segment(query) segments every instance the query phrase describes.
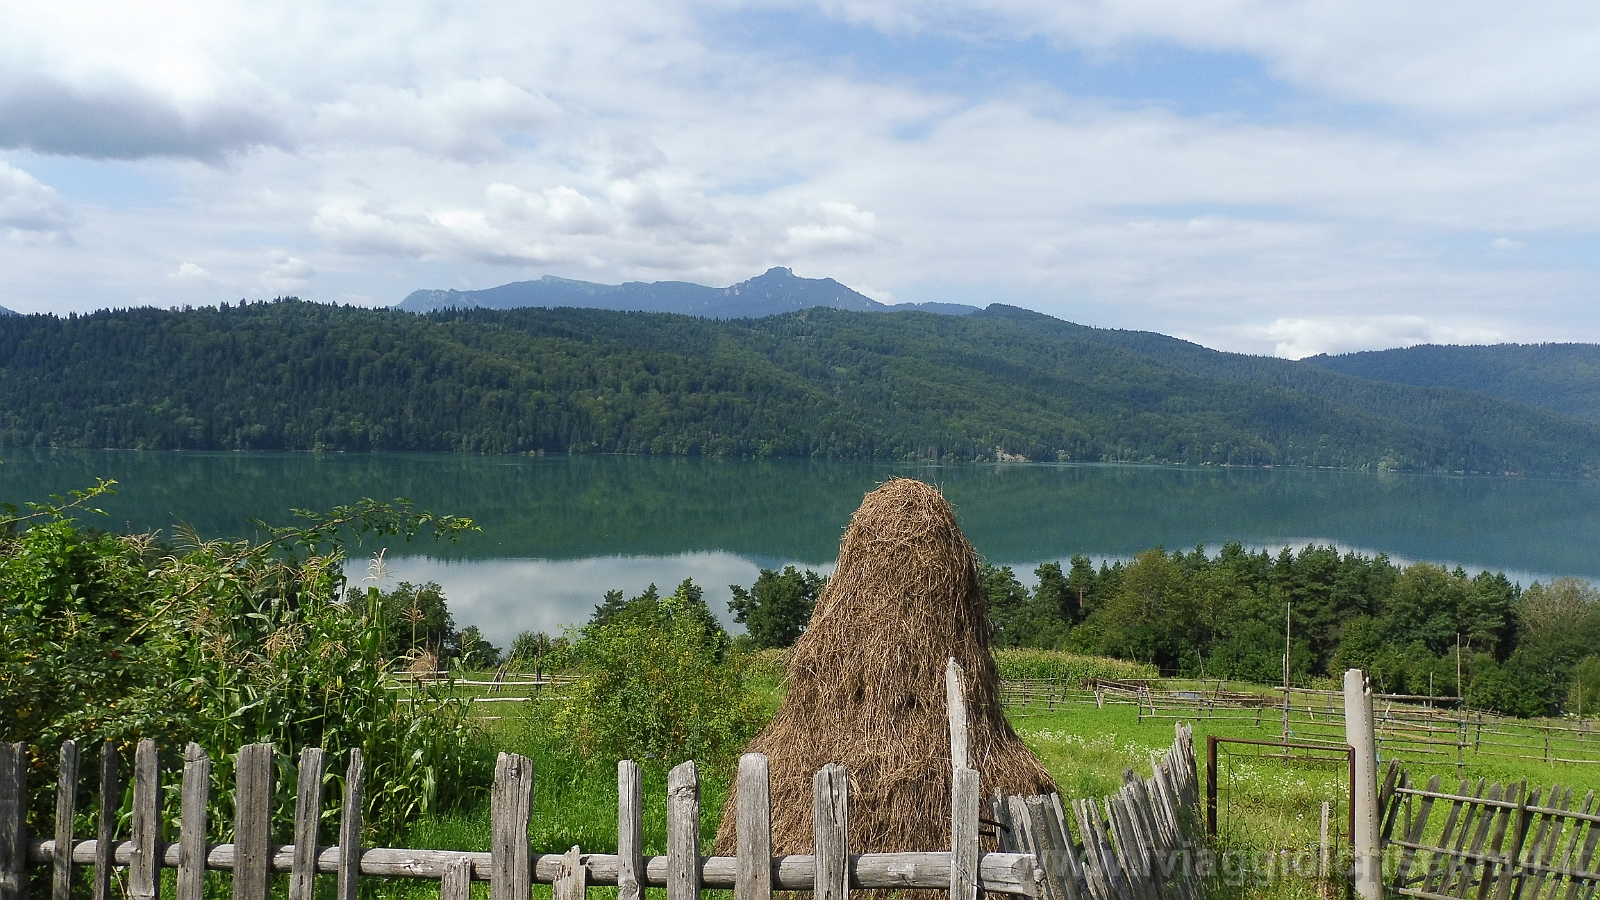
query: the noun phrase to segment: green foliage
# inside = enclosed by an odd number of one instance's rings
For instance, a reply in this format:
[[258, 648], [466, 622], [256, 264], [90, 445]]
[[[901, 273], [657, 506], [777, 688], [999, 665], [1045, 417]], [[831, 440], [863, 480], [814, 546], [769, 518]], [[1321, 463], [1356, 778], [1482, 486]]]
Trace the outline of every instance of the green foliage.
[[524, 630], [515, 636], [506, 654], [506, 662], [522, 666], [541, 665], [545, 657], [554, 652], [562, 652], [566, 638], [552, 639], [547, 633]]
[[487, 669], [496, 667], [500, 664], [502, 657], [501, 650], [482, 637], [480, 629], [476, 626], [469, 626], [457, 633], [454, 658], [460, 666], [466, 669]]
[[988, 612], [993, 629], [991, 644], [997, 648], [1020, 647], [1057, 647], [1065, 641], [1070, 622], [1061, 615], [1061, 594], [1065, 583], [1059, 576], [1059, 566], [1055, 563], [1055, 577], [1050, 577], [1046, 567], [1041, 567], [1036, 574], [1040, 575], [1040, 589], [1031, 593], [1023, 587], [1009, 567], [997, 567], [985, 562], [980, 569], [980, 583], [986, 595]]
[[[1129, 563], [1092, 569], [1087, 559], [1075, 558], [1064, 582], [1090, 612], [1069, 634], [1064, 646], [1079, 653], [1142, 661], [1170, 675], [1223, 677], [1272, 684], [1282, 679], [1285, 615], [1291, 630], [1290, 678], [1299, 683], [1352, 667], [1366, 669], [1383, 692], [1453, 696], [1462, 691], [1470, 705], [1518, 716], [1555, 715], [1587, 695], [1576, 688], [1579, 666], [1600, 643], [1600, 590], [1571, 578], [1519, 591], [1502, 573], [1485, 572], [1469, 578], [1458, 566], [1453, 572], [1425, 562], [1397, 568], [1385, 556], [1369, 557], [1325, 547], [1250, 553], [1234, 542], [1212, 558], [1198, 547], [1192, 552], [1145, 551]], [[1056, 576], [1041, 569], [1040, 587], [1030, 599], [1006, 570], [985, 570], [991, 598], [1001, 596], [1000, 617], [1021, 609], [1045, 610], [1040, 594], [1056, 595]], [[1015, 633], [1044, 635], [1046, 629], [1024, 626]], [[1459, 683], [1456, 651], [1461, 646]]]
[[315, 745], [335, 754], [361, 747], [368, 769], [367, 819], [376, 839], [398, 838], [406, 821], [464, 801], [481, 781], [483, 764], [464, 705], [439, 694], [403, 698], [387, 681], [387, 619], [378, 590], [346, 591], [342, 546], [354, 536], [416, 536], [424, 527], [451, 538], [472, 527], [470, 521], [412, 511], [407, 501], [385, 504], [365, 500], [325, 515], [307, 515], [308, 527], [269, 528], [265, 541], [207, 541], [181, 530], [173, 546], [160, 547], [148, 536], [115, 536], [79, 528], [61, 510], [28, 519], [32, 527], [0, 535], [0, 740], [26, 740], [40, 759], [52, 759], [55, 745], [69, 737], [88, 744], [107, 739], [124, 748], [143, 737], [170, 751], [194, 740], [214, 758], [216, 822], [229, 821], [233, 756], [244, 743], [269, 742], [287, 755]]
[[181, 312], [137, 309], [77, 316], [0, 317], [0, 445], [168, 449], [429, 450], [477, 452], [605, 452], [710, 456], [997, 459], [1002, 452], [1032, 459], [1399, 468], [1411, 470], [1589, 472], [1600, 468], [1600, 426], [1468, 392], [1378, 384], [1297, 362], [1220, 353], [1160, 335], [1093, 329], [998, 304], [971, 316], [857, 313], [821, 308], [761, 319], [728, 321], [587, 309], [453, 310], [426, 315], [285, 301]]
[[567, 654], [579, 679], [556, 716], [557, 727], [586, 758], [610, 762], [627, 758], [666, 766], [691, 758], [713, 765], [727, 760], [752, 736], [763, 718], [758, 699], [744, 684], [742, 655], [729, 654], [729, 640], [706, 608], [699, 588], [687, 580], [671, 595], [661, 599], [653, 588], [629, 601], [603, 605], [591, 622], [578, 632]]
[[808, 569], [802, 573], [791, 566], [786, 566], [781, 573], [762, 568], [753, 586], [748, 590], [739, 585], [729, 585], [733, 597], [729, 602], [729, 609], [737, 623], [744, 624], [755, 649], [791, 647], [804, 631], [827, 579]]
[[432, 653], [441, 665], [445, 665], [450, 649], [460, 645], [459, 636], [440, 585], [433, 581], [418, 585], [402, 581], [390, 591], [379, 594], [386, 627], [385, 655], [391, 660], [412, 659], [424, 652]]

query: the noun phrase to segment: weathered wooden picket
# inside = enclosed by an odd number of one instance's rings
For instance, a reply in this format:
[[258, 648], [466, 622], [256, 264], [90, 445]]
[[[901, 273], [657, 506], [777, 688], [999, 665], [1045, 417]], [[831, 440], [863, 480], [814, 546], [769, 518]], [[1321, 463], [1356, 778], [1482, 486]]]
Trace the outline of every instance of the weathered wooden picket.
[[1198, 782], [1191, 729], [1182, 723], [1176, 727], [1176, 739], [1163, 757], [1153, 761], [1152, 777], [1141, 780], [1128, 770], [1122, 790], [1101, 799], [1069, 800], [1079, 841], [1074, 842], [1059, 795], [991, 797], [990, 813], [998, 829], [1000, 849], [1035, 855], [1044, 873], [1045, 900], [1200, 900], [1203, 891], [1194, 867], [1200, 826]]
[[[1600, 841], [1600, 810], [1593, 791], [1586, 792], [1575, 807], [1572, 788], [1553, 785], [1547, 793], [1522, 783], [1487, 785], [1484, 780], [1461, 780], [1456, 792], [1442, 791], [1438, 774], [1432, 777], [1424, 788], [1414, 788], [1407, 773], [1396, 778], [1393, 766], [1382, 790], [1387, 802], [1382, 839], [1394, 866], [1389, 888], [1393, 894], [1427, 900], [1591, 900], [1600, 884], [1594, 853]], [[1441, 826], [1432, 817], [1440, 800], [1449, 807]]]
[[315, 747], [300, 752], [291, 845], [272, 846], [274, 748], [265, 744], [247, 745], [237, 754], [233, 843], [206, 844], [211, 761], [202, 748], [190, 743], [184, 756], [177, 844], [164, 843], [159, 758], [154, 741], [141, 741], [134, 757], [131, 841], [114, 840], [123, 764], [111, 744], [102, 745], [97, 837], [79, 841], [72, 833], [80, 749], [70, 740], [61, 745], [54, 835], [31, 841], [26, 834], [27, 754], [24, 744], [0, 744], [0, 900], [26, 900], [31, 865], [52, 866], [52, 900], [69, 900], [75, 865], [93, 865], [93, 900], [109, 900], [112, 868], [125, 865], [130, 900], [158, 900], [161, 868], [176, 868], [177, 900], [201, 900], [206, 869], [232, 871], [234, 900], [267, 900], [272, 873], [289, 873], [288, 900], [311, 900], [317, 874], [337, 876], [337, 900], [356, 900], [361, 875], [439, 880], [442, 900], [468, 900], [471, 880], [489, 881], [491, 900], [527, 900], [532, 883], [552, 884], [554, 900], [582, 900], [588, 885], [615, 885], [621, 900], [640, 900], [643, 886], [666, 887], [668, 900], [696, 900], [702, 887], [733, 888], [737, 900], [768, 900], [774, 890], [811, 891], [821, 900], [846, 900], [851, 889], [947, 889], [952, 900], [977, 900], [980, 892], [1063, 900], [1200, 900], [1189, 840], [1199, 834], [1199, 798], [1191, 729], [1180, 723], [1174, 743], [1144, 781], [1127, 771], [1123, 789], [1101, 801], [1071, 801], [1080, 840], [1074, 841], [1058, 795], [995, 797], [988, 804], [1000, 852], [981, 853], [980, 774], [969, 766], [965, 688], [960, 667], [951, 659], [946, 672], [952, 773], [950, 850], [851, 854], [849, 846], [849, 773], [829, 763], [813, 776], [814, 854], [772, 856], [769, 763], [761, 753], [741, 756], [737, 776], [736, 857], [700, 857], [700, 794], [696, 765], [689, 760], [668, 773], [666, 857], [645, 857], [642, 852], [642, 793], [639, 767], [631, 760], [618, 763], [618, 853], [533, 854], [528, 840], [534, 773], [530, 759], [500, 753], [491, 792], [491, 839], [489, 852], [361, 847], [364, 765], [359, 751], [352, 751], [346, 767], [338, 846], [317, 846], [327, 754]]
[[360, 875], [440, 880], [442, 900], [467, 900], [470, 881], [489, 881], [491, 900], [526, 900], [532, 882], [553, 884], [555, 900], [581, 900], [587, 885], [616, 885], [622, 900], [638, 900], [642, 886], [666, 887], [669, 900], [694, 900], [702, 887], [733, 888], [738, 900], [766, 900], [773, 890], [814, 891], [821, 900], [843, 900], [851, 888], [950, 890], [953, 900], [975, 900], [978, 891], [1035, 897], [1044, 894], [1035, 858], [1022, 852], [979, 853], [975, 775], [957, 779], [956, 842], [949, 851], [850, 854], [848, 844], [848, 774], [835, 764], [823, 768], [815, 778], [816, 854], [772, 857], [766, 757], [751, 753], [740, 759], [737, 856], [700, 857], [700, 783], [692, 760], [669, 772], [667, 856], [642, 855], [642, 798], [639, 768], [632, 760], [619, 763], [618, 854], [583, 853], [577, 846], [564, 854], [533, 854], [528, 839], [534, 772], [530, 759], [501, 753], [491, 794], [492, 835], [489, 853], [360, 846], [363, 768], [359, 750], [351, 753], [346, 770], [339, 845], [321, 848], [316, 842], [326, 755], [314, 747], [301, 752], [293, 823], [294, 845], [270, 844], [275, 750], [264, 744], [246, 746], [238, 755], [233, 843], [206, 845], [210, 759], [198, 745], [188, 745], [183, 768], [178, 842], [164, 843], [160, 808], [161, 776], [156, 745], [149, 740], [139, 743], [135, 758], [131, 841], [113, 841], [122, 763], [113, 747], [101, 747], [100, 831], [95, 839], [79, 840], [72, 834], [79, 750], [70, 740], [62, 746], [55, 835], [29, 841], [25, 826], [27, 755], [24, 744], [0, 744], [0, 900], [26, 900], [31, 865], [53, 867], [53, 900], [68, 900], [76, 865], [92, 865], [95, 900], [109, 900], [112, 867], [127, 867], [127, 895], [134, 900], [158, 900], [161, 867], [177, 869], [177, 900], [200, 900], [205, 869], [232, 871], [234, 900], [266, 900], [272, 873], [289, 873], [289, 900], [310, 900], [316, 875], [336, 875], [338, 900], [355, 900]]

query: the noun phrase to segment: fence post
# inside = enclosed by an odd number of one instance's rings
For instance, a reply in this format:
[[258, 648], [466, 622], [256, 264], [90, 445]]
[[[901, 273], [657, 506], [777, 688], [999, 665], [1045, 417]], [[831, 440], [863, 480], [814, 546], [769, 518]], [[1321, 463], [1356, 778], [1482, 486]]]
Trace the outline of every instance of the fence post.
[[963, 766], [952, 773], [952, 818], [951, 822], [952, 842], [950, 900], [978, 900], [980, 847], [979, 820], [980, 772]]
[[120, 776], [120, 757], [110, 740], [102, 742], [100, 758], [100, 770], [99, 803], [93, 889], [93, 900], [111, 900], [110, 886], [114, 857], [114, 839], [121, 797]]
[[181, 810], [177, 883], [177, 900], [203, 900], [207, 849], [206, 845], [209, 790], [211, 774], [211, 761], [203, 749], [196, 743], [191, 742], [186, 749], [181, 785]]
[[1363, 670], [1350, 668], [1344, 675], [1345, 718], [1347, 742], [1355, 751], [1355, 778], [1353, 786], [1355, 823], [1352, 838], [1353, 881], [1360, 900], [1383, 900], [1382, 859], [1379, 845], [1378, 796], [1376, 777], [1376, 755], [1372, 698]]
[[[952, 778], [951, 836], [952, 840], [949, 899], [954, 900], [977, 900], [978, 894], [980, 777], [978, 772], [969, 767], [968, 726], [963, 670], [954, 657], [949, 657], [946, 670], [947, 713], [951, 752]], [[821, 829], [823, 797], [819, 780], [816, 812], [818, 828]], [[819, 878], [822, 835], [818, 830]]]
[[575, 845], [561, 859], [559, 876], [552, 882], [552, 900], [584, 900], [587, 886], [587, 864], [582, 854], [580, 847]]
[[237, 759], [236, 778], [234, 900], [268, 900], [270, 888], [269, 858], [270, 828], [274, 788], [274, 747], [269, 744], [253, 744], [241, 747]]
[[135, 754], [132, 835], [133, 850], [128, 867], [128, 895], [131, 900], [158, 900], [160, 884], [161, 795], [158, 751], [153, 740], [145, 739], [138, 743]]
[[848, 900], [848, 774], [842, 766], [829, 762], [813, 776], [815, 882], [813, 892], [814, 900]]
[[497, 760], [496, 774], [491, 796], [491, 900], [529, 900], [531, 887], [530, 844], [528, 831], [534, 774], [532, 761], [523, 756], [501, 752]]
[[740, 757], [737, 780], [736, 837], [737, 867], [734, 900], [771, 900], [771, 863], [772, 853], [770, 799], [770, 766], [768, 756], [758, 753], [746, 753]]
[[1215, 839], [1217, 835], [1218, 803], [1218, 737], [1214, 735], [1207, 735], [1207, 744], [1206, 829], [1208, 838]]
[[700, 807], [699, 784], [695, 763], [690, 759], [671, 769], [668, 778], [668, 805], [667, 838], [668, 860], [667, 883], [668, 900], [699, 900], [701, 884], [700, 857]]
[[966, 768], [968, 764], [968, 725], [962, 668], [953, 657], [949, 657], [946, 671], [947, 709], [951, 746], [951, 759], [952, 769]]
[[357, 900], [359, 885], [361, 846], [364, 806], [364, 764], [361, 749], [351, 749], [342, 797], [337, 892], [337, 900]]
[[59, 772], [54, 826], [55, 850], [53, 859], [52, 900], [70, 900], [72, 876], [73, 821], [76, 808], [76, 795], [79, 760], [79, 752], [75, 740], [65, 740], [60, 747]]
[[26, 773], [27, 769], [26, 744], [18, 742], [0, 744], [0, 900], [25, 900], [28, 888], [26, 815], [27, 807]]
[[317, 842], [322, 801], [322, 782], [325, 769], [325, 756], [322, 748], [302, 748], [298, 770], [294, 819], [294, 845], [289, 886], [289, 900], [312, 900], [318, 851]]
[[642, 853], [642, 783], [638, 764], [632, 760], [618, 761], [618, 786], [619, 800], [618, 823], [618, 900], [641, 900], [645, 865]]

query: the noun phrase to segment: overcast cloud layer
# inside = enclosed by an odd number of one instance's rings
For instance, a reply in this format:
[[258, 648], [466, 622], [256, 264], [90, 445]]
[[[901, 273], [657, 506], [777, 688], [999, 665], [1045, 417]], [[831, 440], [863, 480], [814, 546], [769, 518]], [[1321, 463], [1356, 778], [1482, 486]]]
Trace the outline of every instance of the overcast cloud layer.
[[1600, 4], [1494, 2], [1351, 4], [1319, 0], [1001, 0], [978, 7], [935, 0], [853, 2], [339, 3], [152, 2], [0, 2], [0, 304], [24, 312], [203, 303], [291, 294], [315, 300], [389, 305], [417, 287], [478, 288], [550, 274], [599, 281], [679, 279], [721, 286], [784, 264], [809, 277], [834, 277], [884, 301], [1010, 302], [1088, 324], [1159, 330], [1225, 349], [1293, 356], [1417, 343], [1600, 339]]

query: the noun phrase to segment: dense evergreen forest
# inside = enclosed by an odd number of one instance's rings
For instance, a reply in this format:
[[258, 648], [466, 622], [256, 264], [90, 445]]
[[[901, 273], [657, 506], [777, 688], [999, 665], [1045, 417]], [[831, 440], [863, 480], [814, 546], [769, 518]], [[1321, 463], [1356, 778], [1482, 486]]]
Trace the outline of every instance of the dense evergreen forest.
[[1502, 344], [1486, 346], [1453, 346], [1423, 345], [1408, 348], [1306, 358], [1305, 362], [1331, 370], [1368, 379], [1414, 385], [1457, 388], [1532, 405], [1591, 421], [1600, 421], [1600, 344]]
[[1592, 473], [1600, 467], [1600, 426], [1464, 391], [1383, 384], [1289, 361], [1220, 353], [1159, 335], [1092, 329], [999, 304], [964, 318], [911, 312], [890, 316], [818, 308], [755, 320], [716, 321], [685, 316], [575, 309], [457, 310], [418, 314], [313, 304], [294, 300], [179, 311], [133, 309], [62, 318], [36, 315], [0, 319], [0, 445], [167, 449], [434, 450], [473, 452], [604, 452], [691, 455], [1131, 461], [1237, 465], [1304, 465], [1482, 472]]
[[1422, 562], [1399, 568], [1382, 555], [1373, 558], [1320, 545], [1274, 555], [1229, 544], [1220, 553], [1147, 551], [1128, 562], [1094, 568], [1088, 558], [1074, 556], [1066, 570], [1054, 563], [1039, 567], [1037, 589], [1025, 591], [1008, 568], [985, 567], [984, 579], [998, 646], [1056, 647], [1153, 663], [1165, 672], [1271, 683], [1281, 681], [1286, 623], [1291, 633], [1290, 677], [1298, 683], [1356, 666], [1369, 671], [1384, 692], [1455, 695], [1459, 646], [1462, 690], [1470, 706], [1526, 716], [1595, 709], [1600, 695], [1600, 593], [1584, 581], [1562, 579], [1521, 590], [1501, 573], [1465, 574]]
[[[1262, 684], [1281, 683], [1287, 625], [1292, 682], [1305, 685], [1355, 666], [1368, 671], [1383, 692], [1465, 697], [1470, 706], [1521, 716], [1596, 712], [1600, 702], [1600, 590], [1572, 578], [1522, 589], [1497, 571], [1471, 576], [1424, 562], [1400, 567], [1384, 556], [1370, 557], [1313, 544], [1297, 552], [1250, 552], [1234, 542], [1217, 553], [1147, 550], [1128, 562], [1095, 565], [1084, 555], [1038, 567], [1036, 587], [1025, 589], [1010, 568], [985, 564], [980, 572], [996, 647], [1059, 649], [1150, 664], [1167, 675], [1235, 679]], [[763, 570], [751, 590], [736, 586], [730, 606], [756, 646], [788, 646], [799, 636], [825, 581], [813, 572]]]

